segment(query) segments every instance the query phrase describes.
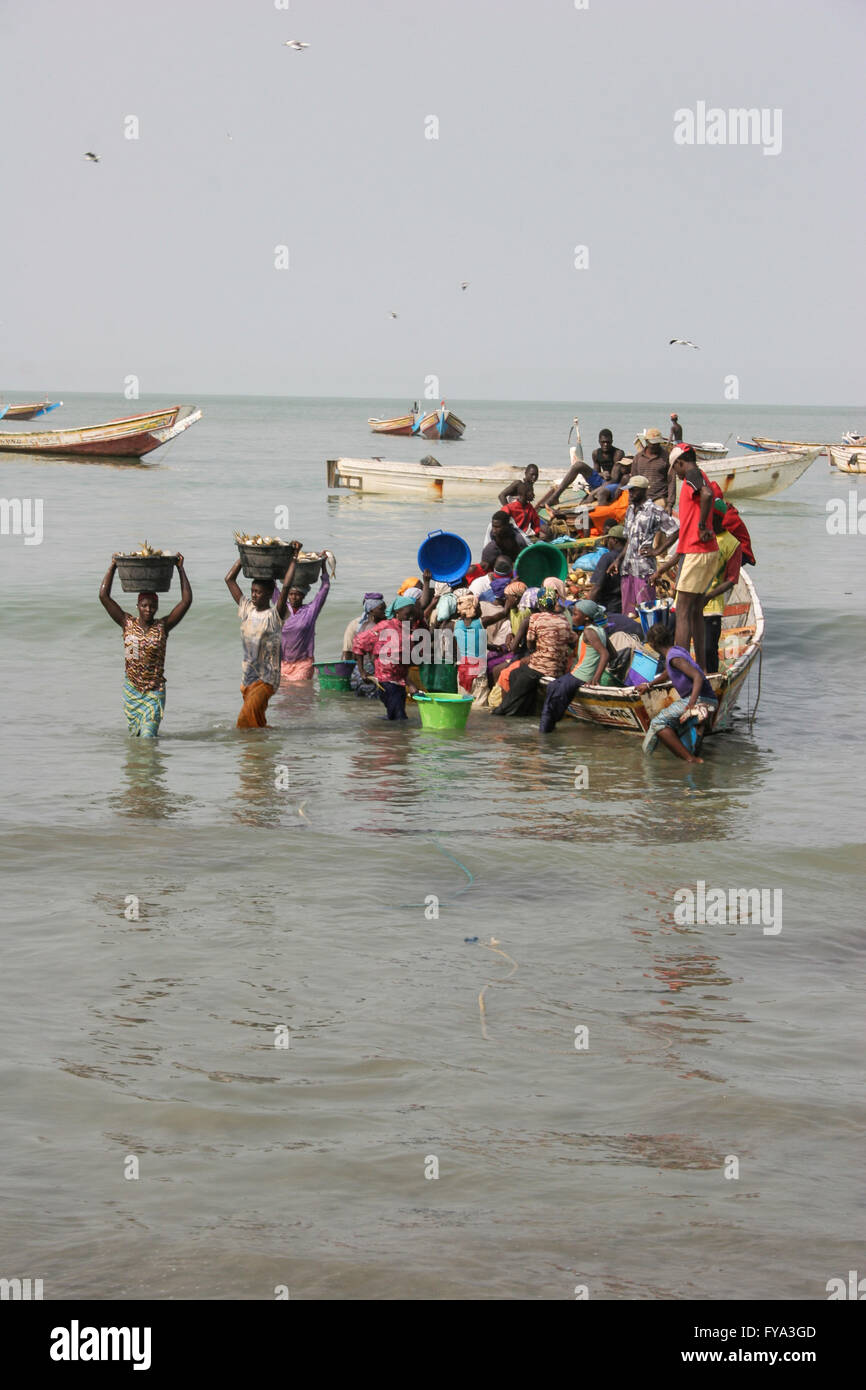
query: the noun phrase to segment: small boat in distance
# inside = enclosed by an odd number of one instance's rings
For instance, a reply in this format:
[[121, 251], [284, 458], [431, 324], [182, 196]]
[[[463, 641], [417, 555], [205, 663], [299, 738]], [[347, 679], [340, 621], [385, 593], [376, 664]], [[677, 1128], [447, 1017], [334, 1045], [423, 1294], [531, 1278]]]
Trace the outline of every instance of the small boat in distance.
[[428, 414], [420, 421], [419, 428], [421, 435], [427, 439], [437, 439], [456, 440], [461, 438], [465, 430], [465, 424], [454, 412], [446, 408], [443, 400], [438, 409]]
[[852, 447], [829, 446], [829, 454], [831, 465], [838, 470], [848, 473], [866, 474], [866, 443], [862, 446]]
[[0, 405], [0, 419], [7, 420], [31, 420], [46, 414], [62, 405], [63, 401], [50, 402], [45, 400], [40, 402]]
[[0, 433], [0, 451], [61, 456], [72, 456], [114, 459], [142, 457], [178, 435], [201, 418], [201, 410], [192, 406], [174, 406], [162, 411], [110, 421], [104, 424], [56, 431], [23, 431], [12, 433]]
[[736, 442], [738, 447], [748, 452], [760, 453], [766, 451], [765, 446], [738, 437]]
[[727, 457], [728, 451], [725, 444], [713, 442], [705, 442], [694, 446], [697, 459], [703, 461], [710, 461]]
[[392, 436], [410, 436], [419, 434], [420, 416], [416, 402], [411, 412], [403, 416], [386, 419], [371, 417], [367, 419], [372, 432]]
[[753, 444], [762, 450], [780, 452], [808, 452], [815, 451], [817, 455], [827, 450], [829, 446], [825, 443], [775, 440], [763, 437], [753, 436]]

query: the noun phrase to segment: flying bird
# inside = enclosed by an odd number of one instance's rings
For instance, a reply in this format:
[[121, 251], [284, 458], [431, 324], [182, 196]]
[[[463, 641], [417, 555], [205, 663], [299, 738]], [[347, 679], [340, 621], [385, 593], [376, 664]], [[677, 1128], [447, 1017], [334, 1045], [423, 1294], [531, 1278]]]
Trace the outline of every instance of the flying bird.
[[100, 156], [92, 151], [87, 151], [83, 157], [90, 162], [100, 162]]
[[469, 286], [471, 282], [465, 281], [460, 283], [460, 290], [465, 291]]
[[287, 46], [296, 51], [300, 51], [310, 47], [310, 44], [306, 42], [297, 40], [293, 40], [289, 41], [285, 41], [283, 46]]
[[699, 350], [699, 345], [696, 344], [689, 340], [678, 338], [669, 340], [669, 345], [680, 345]]
[[393, 311], [389, 311], [389, 317], [393, 319], [397, 319], [399, 317], [398, 313], [392, 310]]

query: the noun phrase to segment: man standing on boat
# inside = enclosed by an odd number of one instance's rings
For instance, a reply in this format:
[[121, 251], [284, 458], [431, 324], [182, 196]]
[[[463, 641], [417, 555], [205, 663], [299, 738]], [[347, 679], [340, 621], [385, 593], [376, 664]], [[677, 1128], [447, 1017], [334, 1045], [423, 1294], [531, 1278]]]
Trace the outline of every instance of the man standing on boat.
[[705, 632], [703, 614], [707, 591], [711, 588], [718, 563], [718, 545], [713, 530], [711, 516], [714, 498], [706, 475], [698, 468], [695, 450], [690, 444], [679, 444], [671, 450], [672, 471], [682, 482], [679, 503], [679, 530], [676, 552], [683, 557], [676, 588], [676, 624], [675, 645], [688, 651], [690, 641], [693, 645], [695, 659], [700, 669], [705, 670]]
[[678, 530], [677, 522], [668, 512], [652, 502], [649, 496], [649, 479], [644, 475], [638, 474], [630, 479], [627, 485], [629, 504], [624, 523], [627, 539], [625, 551], [620, 562], [622, 612], [628, 615], [637, 611], [639, 604], [656, 602], [655, 576], [656, 566], [653, 541], [660, 532], [671, 543]]
[[683, 438], [683, 430], [678, 420], [678, 415], [675, 411], [670, 414], [671, 427], [670, 425], [670, 441], [672, 444], [681, 443]]
[[641, 447], [634, 457], [632, 465], [632, 476], [639, 475], [646, 477], [648, 481], [648, 492], [650, 500], [668, 511], [672, 511], [675, 499], [675, 478], [669, 466], [669, 461], [664, 449], [664, 441], [660, 431], [653, 427], [647, 429], [636, 438]]

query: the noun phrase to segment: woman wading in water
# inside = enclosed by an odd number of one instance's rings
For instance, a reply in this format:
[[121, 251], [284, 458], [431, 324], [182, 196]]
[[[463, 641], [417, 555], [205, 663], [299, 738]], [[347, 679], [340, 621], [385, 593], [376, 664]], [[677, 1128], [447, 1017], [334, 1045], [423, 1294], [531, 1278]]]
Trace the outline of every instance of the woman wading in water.
[[130, 734], [147, 738], [157, 738], [164, 711], [166, 695], [164, 671], [167, 635], [182, 619], [192, 603], [192, 591], [184, 567], [184, 557], [178, 553], [177, 568], [181, 583], [181, 599], [165, 619], [157, 619], [158, 595], [151, 591], [139, 592], [137, 600], [138, 618], [126, 613], [111, 596], [111, 588], [116, 570], [115, 556], [100, 586], [99, 598], [110, 617], [122, 628], [125, 655], [124, 708]]

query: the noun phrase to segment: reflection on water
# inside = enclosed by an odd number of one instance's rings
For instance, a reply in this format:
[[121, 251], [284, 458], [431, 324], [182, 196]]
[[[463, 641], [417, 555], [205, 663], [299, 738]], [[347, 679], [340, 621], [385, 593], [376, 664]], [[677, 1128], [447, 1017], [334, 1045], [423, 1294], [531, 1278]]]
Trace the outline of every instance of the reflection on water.
[[113, 809], [132, 818], [148, 820], [160, 820], [169, 818], [181, 812], [192, 799], [172, 792], [168, 784], [166, 754], [158, 739], [146, 739], [129, 737], [126, 743], [125, 757], [121, 769], [124, 784], [108, 800]]
[[238, 740], [238, 786], [232, 811], [233, 818], [242, 824], [265, 828], [274, 826], [279, 817], [279, 810], [277, 781], [281, 760], [274, 740], [266, 730], [244, 730], [244, 737]]

